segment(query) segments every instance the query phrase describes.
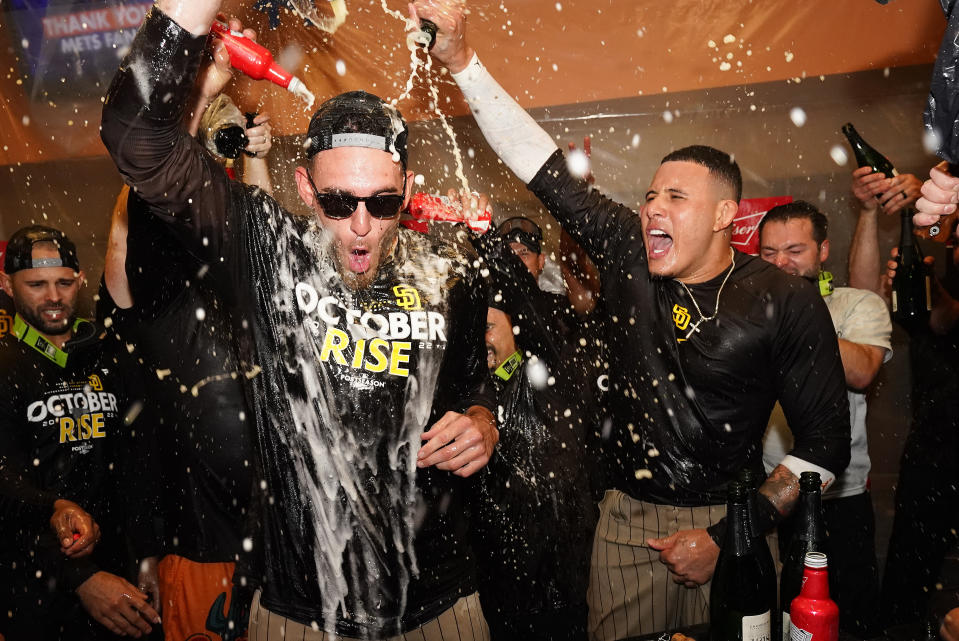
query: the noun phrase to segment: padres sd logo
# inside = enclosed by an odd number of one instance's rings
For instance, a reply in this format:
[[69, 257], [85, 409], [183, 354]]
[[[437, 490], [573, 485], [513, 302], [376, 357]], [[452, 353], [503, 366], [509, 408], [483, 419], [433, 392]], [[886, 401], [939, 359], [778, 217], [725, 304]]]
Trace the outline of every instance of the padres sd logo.
[[408, 311], [413, 311], [423, 309], [418, 291], [414, 288], [406, 285], [397, 285], [392, 288], [393, 292], [396, 297], [396, 303], [399, 307]]
[[92, 390], [97, 391], [102, 391], [103, 387], [102, 382], [98, 375], [94, 374], [88, 378]]
[[677, 304], [675, 304], [672, 310], [672, 317], [676, 326], [680, 330], [685, 330], [688, 326], [691, 319], [688, 309]]
[[10, 333], [12, 333], [14, 324], [14, 319], [5, 310], [0, 310], [0, 338]]

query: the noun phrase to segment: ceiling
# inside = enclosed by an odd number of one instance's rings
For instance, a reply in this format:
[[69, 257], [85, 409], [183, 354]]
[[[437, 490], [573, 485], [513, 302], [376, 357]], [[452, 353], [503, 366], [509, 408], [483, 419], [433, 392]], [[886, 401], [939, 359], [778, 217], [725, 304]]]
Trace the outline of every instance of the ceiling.
[[[667, 94], [706, 88], [777, 81], [789, 83], [838, 73], [928, 63], [934, 60], [945, 24], [939, 4], [933, 0], [896, 0], [882, 7], [873, 0], [787, 0], [520, 0], [482, 1], [470, 2], [469, 40], [497, 79], [528, 108]], [[267, 15], [252, 8], [253, 1], [225, 0], [223, 12], [238, 16], [260, 32], [260, 40], [301, 77], [319, 98], [354, 89], [364, 89], [390, 99], [399, 95], [409, 76], [410, 52], [405, 48], [404, 23], [383, 10], [405, 11], [405, 3], [394, 0], [346, 0], [346, 20], [332, 35], [304, 24], [286, 9], [277, 12], [281, 24], [271, 31]], [[5, 108], [0, 116], [0, 166], [104, 154], [98, 138], [100, 100], [69, 95], [70, 78], [64, 78], [66, 89], [60, 97], [28, 97], [13, 32], [5, 23], [0, 31], [0, 92]], [[278, 135], [304, 132], [310, 114], [301, 102], [271, 84], [240, 78], [228, 90], [243, 109], [271, 112]], [[398, 105], [410, 120], [436, 119], [427, 85], [419, 79], [411, 96]], [[442, 114], [459, 116], [467, 110], [448, 80], [434, 72]], [[332, 15], [328, 0], [317, 0], [317, 11]], [[0, 20], [9, 21], [8, 13], [0, 13]]]

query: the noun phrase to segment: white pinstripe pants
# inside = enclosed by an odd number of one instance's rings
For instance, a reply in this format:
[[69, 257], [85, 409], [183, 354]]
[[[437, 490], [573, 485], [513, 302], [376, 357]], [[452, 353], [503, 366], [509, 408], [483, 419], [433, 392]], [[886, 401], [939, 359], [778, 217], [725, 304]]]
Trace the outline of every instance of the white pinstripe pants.
[[720, 520], [726, 513], [725, 505], [687, 508], [654, 504], [636, 500], [617, 490], [607, 490], [600, 506], [600, 516], [596, 530], [591, 558], [589, 586], [587, 596], [589, 608], [589, 636], [594, 641], [610, 641], [662, 631], [676, 627], [709, 622], [709, 583], [693, 588], [687, 588], [672, 581], [656, 550], [646, 547], [646, 539], [666, 537], [682, 529], [704, 528]]
[[[483, 615], [478, 593], [474, 593], [461, 598], [436, 618], [413, 630], [401, 635], [378, 641], [489, 641], [490, 637], [489, 629]], [[256, 591], [251, 610], [248, 637], [249, 641], [360, 641], [318, 630], [274, 613], [260, 604], [260, 592]]]

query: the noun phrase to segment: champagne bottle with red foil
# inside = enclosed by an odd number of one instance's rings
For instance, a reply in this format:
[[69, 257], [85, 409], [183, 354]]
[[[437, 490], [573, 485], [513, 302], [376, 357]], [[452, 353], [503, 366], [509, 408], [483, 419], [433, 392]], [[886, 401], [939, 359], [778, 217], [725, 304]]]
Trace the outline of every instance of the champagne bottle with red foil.
[[725, 540], [717, 562], [710, 589], [710, 640], [715, 641], [771, 641], [771, 621], [770, 594], [776, 594], [775, 576], [769, 577], [753, 539], [749, 511], [749, 494], [746, 486], [737, 480], [729, 484], [726, 519], [728, 523]]
[[228, 26], [215, 20], [211, 26], [211, 33], [224, 42], [229, 54], [231, 66], [239, 70], [254, 80], [266, 79], [304, 99], [312, 106], [314, 97], [301, 80], [275, 62], [271, 52], [261, 45], [246, 37], [240, 32], [230, 30]]
[[804, 571], [806, 554], [810, 552], [823, 552], [825, 548], [826, 536], [821, 507], [821, 476], [816, 472], [804, 472], [800, 474], [798, 504], [794, 512], [795, 530], [791, 540], [782, 542], [786, 547], [786, 556], [782, 567], [780, 587], [780, 599], [783, 640], [789, 641], [790, 606], [801, 590]]
[[820, 552], [811, 552], [806, 554], [802, 588], [799, 595], [792, 602], [790, 609], [790, 638], [795, 641], [837, 641], [839, 633], [839, 608], [829, 595], [827, 556]]

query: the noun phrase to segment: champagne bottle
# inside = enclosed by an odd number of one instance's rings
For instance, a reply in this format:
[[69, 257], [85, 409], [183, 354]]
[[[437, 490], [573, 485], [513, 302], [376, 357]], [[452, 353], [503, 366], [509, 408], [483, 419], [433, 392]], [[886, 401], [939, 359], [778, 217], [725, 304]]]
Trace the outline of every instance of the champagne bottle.
[[710, 637], [712, 641], [769, 641], [771, 637], [771, 610], [769, 604], [769, 593], [775, 593], [775, 582], [767, 577], [759, 554], [753, 543], [749, 513], [749, 496], [746, 486], [737, 480], [730, 484], [728, 492], [727, 515], [728, 524], [725, 541], [718, 560], [712, 581], [710, 601]]
[[[746, 487], [748, 496], [748, 516], [750, 524], [750, 535], [755, 549], [761, 564], [763, 583], [772, 585], [773, 589], [768, 592], [768, 604], [771, 612], [775, 613], [778, 606], [776, 590], [776, 574], [775, 565], [766, 538], [765, 533], [760, 527], [757, 516], [758, 514], [756, 502], [758, 489], [766, 479], [765, 474], [755, 469], [751, 469], [747, 467], [740, 471], [738, 478]], [[770, 626], [773, 639], [779, 639], [782, 633], [778, 617], [773, 617]]]
[[790, 607], [792, 602], [800, 593], [805, 565], [806, 554], [810, 552], [824, 552], [826, 538], [821, 507], [821, 478], [817, 472], [803, 472], [800, 477], [800, 494], [794, 518], [796, 525], [795, 533], [791, 541], [782, 543], [788, 546], [782, 569], [780, 587], [780, 604], [783, 640], [789, 641]]
[[[899, 174], [890, 160], [865, 141], [859, 134], [851, 123], [846, 123], [842, 128], [842, 132], [846, 137], [852, 149], [859, 167], [869, 166], [876, 172], [882, 173], [889, 179]], [[925, 238], [935, 239], [939, 242], [946, 242], [949, 236], [957, 214], [952, 214], [941, 219], [939, 223], [919, 229], [919, 235]], [[912, 208], [907, 208], [910, 217], [914, 212]], [[877, 199], [881, 198], [881, 194], [876, 196]], [[906, 209], [902, 212], [905, 216]]]
[[883, 173], [888, 179], [898, 175], [898, 172], [890, 161], [882, 154], [866, 142], [859, 134], [851, 123], [847, 123], [842, 126], [842, 132], [846, 137], [852, 149], [859, 167], [870, 166], [874, 172]]
[[926, 325], [931, 307], [931, 289], [930, 278], [923, 263], [922, 257], [916, 244], [913, 231], [912, 212], [903, 211], [901, 218], [901, 234], [896, 273], [892, 283], [892, 319], [905, 328], [911, 330], [919, 329]]
[[243, 153], [249, 142], [244, 129], [240, 126], [236, 124], [229, 124], [215, 131], [213, 135], [213, 141], [216, 149], [221, 156], [228, 159], [236, 159]]
[[839, 632], [839, 607], [829, 597], [828, 575], [826, 554], [818, 552], [809, 552], [805, 558], [805, 566], [801, 593], [792, 601], [790, 613], [791, 618], [790, 635], [792, 639], [807, 641], [837, 641]]

